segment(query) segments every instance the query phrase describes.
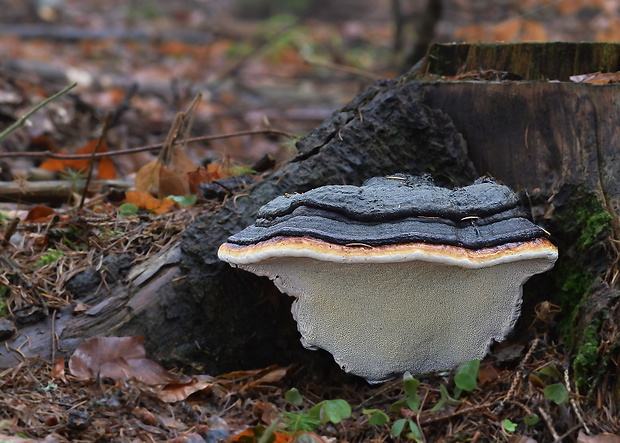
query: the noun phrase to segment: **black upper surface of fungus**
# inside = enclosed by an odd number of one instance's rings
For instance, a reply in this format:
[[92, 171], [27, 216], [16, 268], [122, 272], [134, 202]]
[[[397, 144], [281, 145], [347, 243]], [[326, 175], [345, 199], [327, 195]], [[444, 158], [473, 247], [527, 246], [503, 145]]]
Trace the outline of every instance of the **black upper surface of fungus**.
[[381, 177], [370, 179], [360, 187], [352, 186], [325, 186], [302, 194], [278, 197], [260, 210], [255, 224], [228, 239], [229, 244], [248, 245], [278, 237], [310, 237], [342, 245], [353, 243], [362, 243], [372, 246], [411, 243], [441, 244], [476, 249], [546, 237], [545, 232], [525, 218], [517, 206], [519, 200], [511, 190], [488, 179], [482, 179], [470, 186], [452, 190], [435, 186], [428, 178], [398, 174], [388, 177]]

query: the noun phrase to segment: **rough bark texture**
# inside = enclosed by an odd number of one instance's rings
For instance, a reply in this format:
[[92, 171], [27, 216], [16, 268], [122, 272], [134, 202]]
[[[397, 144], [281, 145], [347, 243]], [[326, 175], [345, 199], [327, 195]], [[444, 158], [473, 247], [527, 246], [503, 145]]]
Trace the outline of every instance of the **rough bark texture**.
[[[54, 327], [62, 350], [70, 352], [86, 338], [103, 335], [145, 335], [150, 357], [165, 362], [192, 366], [209, 373], [295, 361], [311, 356], [314, 361], [326, 355], [302, 350], [290, 312], [290, 299], [278, 293], [268, 281], [231, 268], [217, 259], [216, 250], [227, 237], [252, 223], [259, 207], [280, 194], [306, 191], [327, 184], [360, 184], [369, 177], [400, 172], [412, 174], [431, 173], [438, 185], [463, 186], [480, 174], [488, 174], [523, 192], [524, 202], [532, 205], [532, 217], [550, 229], [562, 255], [552, 275], [535, 280], [526, 289], [525, 311], [549, 297], [564, 308], [561, 327], [575, 357], [573, 368], [581, 379], [580, 392], [585, 393], [604, 377], [596, 368], [612, 368], [619, 349], [614, 345], [619, 326], [616, 260], [617, 252], [610, 236], [617, 240], [620, 199], [620, 168], [616, 155], [620, 131], [620, 85], [597, 86], [571, 83], [414, 81], [407, 75], [400, 80], [377, 83], [332, 116], [298, 143], [298, 153], [289, 163], [228, 202], [216, 213], [205, 213], [186, 232], [181, 243], [127, 274], [127, 283], [114, 286], [110, 295], [86, 298], [92, 309], [77, 317], [67, 315], [26, 329], [10, 344], [24, 352], [49, 358], [52, 345], [49, 333]], [[4, 347], [0, 348], [0, 366], [14, 363], [13, 355]], [[482, 69], [505, 69], [501, 66], [485, 64]], [[119, 265], [117, 275], [124, 275], [123, 267]], [[613, 384], [613, 377], [602, 381]], [[469, 145], [469, 155], [462, 135]]]
[[[132, 271], [127, 277], [129, 284], [115, 286], [109, 296], [83, 300], [94, 306], [82, 316], [74, 317], [65, 314], [54, 323], [61, 350], [70, 351], [86, 338], [101, 335], [145, 335], [147, 348], [152, 358], [173, 364], [191, 365], [208, 372], [215, 373], [239, 368], [289, 362], [308, 353], [299, 345], [299, 336], [290, 314], [290, 300], [278, 293], [268, 281], [231, 268], [217, 259], [216, 249], [230, 235], [252, 223], [258, 208], [278, 195], [304, 191], [327, 184], [360, 184], [370, 177], [400, 172], [414, 174], [430, 173], [440, 185], [460, 186], [470, 183], [477, 175], [468, 158], [464, 141], [445, 114], [427, 107], [417, 100], [419, 84], [411, 82], [385, 81], [373, 86], [335, 114], [297, 144], [298, 154], [287, 164], [223, 206], [217, 213], [206, 213], [187, 230], [181, 244]], [[23, 345], [22, 352], [50, 357], [51, 339], [35, 334], [37, 330], [51, 331], [52, 323], [22, 330], [21, 335], [11, 344], [14, 348]], [[11, 352], [0, 350], [0, 366], [14, 362]]]

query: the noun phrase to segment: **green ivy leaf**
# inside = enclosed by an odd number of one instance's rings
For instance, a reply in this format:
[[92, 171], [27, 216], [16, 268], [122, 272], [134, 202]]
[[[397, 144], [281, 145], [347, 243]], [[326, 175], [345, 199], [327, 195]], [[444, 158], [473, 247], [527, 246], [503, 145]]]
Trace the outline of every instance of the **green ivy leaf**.
[[546, 398], [551, 401], [559, 405], [568, 402], [569, 398], [568, 391], [564, 385], [560, 383], [549, 385], [544, 389], [543, 393]]
[[515, 432], [518, 424], [514, 423], [508, 419], [504, 419], [502, 422], [502, 426], [505, 431], [511, 433]]
[[407, 419], [400, 419], [396, 421], [395, 421], [391, 429], [391, 432], [392, 436], [396, 437], [400, 436], [400, 435], [404, 429], [404, 428], [407, 423]]
[[477, 378], [480, 365], [480, 360], [472, 360], [472, 361], [465, 363], [459, 367], [455, 376], [455, 383], [458, 388], [467, 391], [471, 391], [477, 388]]
[[303, 403], [303, 399], [298, 389], [293, 387], [285, 393], [285, 399], [289, 402], [295, 406], [299, 406]]
[[369, 424], [376, 426], [382, 426], [389, 422], [389, 416], [381, 410], [375, 409], [370, 409], [366, 410], [362, 410], [364, 414], [372, 414], [369, 420]]
[[540, 417], [537, 414], [533, 413], [528, 415], [527, 415], [524, 420], [525, 424], [528, 426], [534, 426], [540, 421]]

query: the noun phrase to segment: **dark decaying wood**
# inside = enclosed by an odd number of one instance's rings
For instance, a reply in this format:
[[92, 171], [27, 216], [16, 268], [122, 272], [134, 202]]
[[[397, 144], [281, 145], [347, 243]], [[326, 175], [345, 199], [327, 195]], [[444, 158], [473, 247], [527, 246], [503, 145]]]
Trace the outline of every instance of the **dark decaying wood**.
[[[69, 352], [89, 336], [145, 334], [149, 355], [158, 361], [189, 366], [211, 373], [303, 359], [320, 359], [320, 354], [302, 350], [290, 311], [290, 298], [280, 295], [270, 282], [231, 268], [217, 259], [216, 250], [227, 237], [252, 223], [259, 207], [280, 194], [305, 191], [325, 184], [360, 184], [369, 177], [400, 172], [411, 174], [429, 173], [439, 185], [464, 186], [480, 175], [489, 174], [519, 191], [535, 206], [531, 211], [536, 221], [555, 228], [554, 238], [567, 244], [575, 241], [577, 233], [571, 233], [566, 221], [557, 220], [547, 201], [549, 197], [560, 215], [578, 188], [595, 194], [614, 217], [612, 236], [617, 239], [617, 216], [620, 206], [620, 163], [617, 158], [620, 135], [620, 86], [538, 81], [519, 82], [439, 80], [437, 76], [414, 79], [413, 73], [395, 81], [379, 81], [298, 142], [298, 154], [284, 166], [230, 200], [218, 212], [203, 214], [186, 232], [181, 243], [134, 269], [105, 296], [84, 295], [92, 308], [84, 314], [72, 316], [67, 313], [54, 321], [60, 349]], [[607, 318], [605, 325], [613, 328], [617, 307], [617, 292], [609, 288], [617, 283], [608, 271], [613, 264], [612, 245], [603, 229], [599, 243], [579, 249], [561, 243], [560, 253], [569, 256], [587, 253], [587, 271], [600, 282], [591, 292], [597, 303], [589, 303], [585, 292], [579, 315], [585, 318]], [[463, 52], [475, 69], [498, 70], [525, 65], [522, 61], [509, 62], [503, 54], [494, 65], [490, 56], [471, 62], [471, 47], [460, 49], [449, 45], [449, 49], [431, 48], [432, 63], [456, 74], [463, 65]], [[50, 321], [22, 329], [10, 345], [25, 353], [51, 356]], [[535, 53], [549, 58], [527, 62], [556, 66], [555, 58], [572, 54], [574, 67], [597, 65], [597, 60], [575, 61], [581, 53], [590, 59], [598, 56], [600, 49], [581, 50], [560, 44], [554, 54], [552, 45], [541, 50], [513, 44], [514, 57]], [[602, 49], [610, 70], [618, 70], [620, 45], [609, 45]], [[588, 72], [570, 70], [562, 63], [562, 75], [526, 77], [536, 81]], [[3, 347], [0, 351], [0, 366], [14, 363], [14, 356]], [[539, 278], [535, 285], [549, 292], [548, 283], [561, 277]], [[490, 49], [509, 55], [510, 46]], [[525, 303], [524, 312], [534, 310]]]
[[[145, 334], [147, 348], [152, 358], [172, 364], [196, 366], [211, 373], [290, 361], [293, 355], [304, 354], [290, 311], [290, 300], [278, 293], [268, 281], [234, 269], [217, 259], [216, 249], [232, 234], [252, 223], [259, 207], [279, 195], [304, 191], [327, 184], [360, 184], [370, 177], [401, 172], [416, 174], [431, 173], [438, 184], [460, 186], [470, 183], [477, 175], [467, 156], [465, 143], [445, 114], [428, 108], [417, 100], [419, 84], [411, 82], [383, 81], [359, 96], [297, 144], [298, 153], [290, 162], [249, 189], [231, 199], [216, 213], [206, 213], [187, 230], [181, 244], [130, 272], [127, 283], [113, 287], [110, 295], [82, 299], [93, 307], [81, 316], [69, 316], [69, 308], [54, 323], [60, 349], [69, 352], [89, 336]], [[23, 353], [50, 356], [52, 323], [23, 328], [11, 346], [20, 348]], [[0, 366], [13, 363], [15, 354], [2, 348], [0, 352]]]

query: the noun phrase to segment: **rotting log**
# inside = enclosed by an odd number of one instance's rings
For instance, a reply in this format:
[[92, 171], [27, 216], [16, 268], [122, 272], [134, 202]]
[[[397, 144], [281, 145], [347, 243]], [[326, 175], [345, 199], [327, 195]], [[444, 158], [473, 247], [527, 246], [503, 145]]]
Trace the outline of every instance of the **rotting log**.
[[[149, 356], [169, 364], [189, 366], [211, 373], [303, 359], [318, 360], [322, 354], [302, 350], [290, 312], [290, 299], [279, 294], [270, 282], [228, 267], [216, 258], [217, 247], [231, 234], [252, 223], [259, 207], [279, 194], [305, 191], [325, 184], [359, 184], [371, 176], [395, 173], [431, 174], [439, 185], [462, 186], [479, 175], [490, 174], [521, 192], [534, 220], [551, 230], [562, 255], [552, 275], [532, 280], [525, 292], [523, 331], [532, 322], [535, 303], [545, 300], [565, 306], [558, 325], [579, 364], [574, 368], [584, 380], [582, 392], [601, 382], [616, 383], [590, 371], [598, 364], [611, 369], [618, 348], [604, 347], [605, 340], [617, 333], [618, 296], [614, 257], [620, 194], [616, 139], [620, 141], [620, 85], [591, 85], [540, 81], [584, 72], [563, 72], [562, 76], [544, 74], [521, 82], [448, 80], [434, 76], [427, 61], [423, 77], [413, 72], [395, 81], [379, 81], [297, 143], [298, 153], [290, 162], [226, 203], [217, 213], [204, 214], [187, 230], [181, 243], [134, 269], [105, 296], [82, 295], [92, 308], [82, 315], [63, 314], [54, 324], [61, 351], [69, 352], [87, 338], [100, 335], [145, 335]], [[39, 330], [50, 331], [53, 323], [24, 327], [10, 345], [26, 353], [50, 357], [51, 343], [49, 333], [36, 335]], [[522, 62], [493, 64], [486, 59], [472, 65], [485, 70], [505, 70], [507, 66], [527, 66]], [[620, 45], [605, 45], [610, 70], [619, 70], [611, 50], [620, 55]], [[435, 57], [442, 52], [433, 46], [433, 62], [446, 68], [453, 60]], [[13, 355], [1, 348], [0, 366], [13, 363]], [[515, 44], [515, 57], [539, 52]], [[545, 57], [560, 56], [545, 46]], [[602, 349], [606, 354], [592, 357], [592, 349]], [[589, 47], [588, 57], [596, 57], [596, 48]], [[581, 332], [586, 325], [592, 325], [586, 338]], [[573, 66], [593, 66], [594, 61]], [[557, 49], [566, 55], [564, 43]], [[546, 58], [536, 62], [546, 66]]]
[[[89, 336], [145, 334], [147, 349], [152, 358], [175, 365], [192, 366], [211, 373], [278, 363], [287, 363], [307, 355], [317, 358], [320, 354], [304, 350], [299, 343], [299, 335], [290, 314], [291, 299], [280, 295], [270, 282], [233, 269], [216, 258], [217, 247], [230, 235], [252, 223], [258, 208], [278, 195], [304, 191], [327, 184], [360, 184], [370, 177], [398, 172], [417, 174], [431, 173], [439, 185], [461, 186], [470, 183], [477, 175], [467, 155], [465, 142], [445, 114], [428, 108], [416, 99], [420, 84], [413, 82], [379, 81], [297, 143], [298, 154], [288, 163], [227, 202], [217, 213], [205, 213], [187, 230], [181, 244], [135, 268], [127, 276], [127, 283], [113, 286], [110, 293], [97, 296], [79, 293], [74, 295], [91, 308], [82, 315], [72, 316], [68, 307], [56, 321], [21, 329], [20, 335], [9, 344], [27, 354], [38, 354], [49, 359], [53, 343], [49, 333], [53, 329], [57, 335], [60, 350], [69, 352]], [[0, 349], [0, 367], [15, 362], [16, 353]]]

